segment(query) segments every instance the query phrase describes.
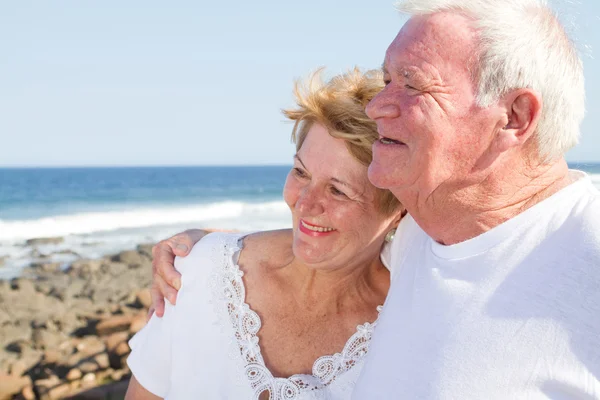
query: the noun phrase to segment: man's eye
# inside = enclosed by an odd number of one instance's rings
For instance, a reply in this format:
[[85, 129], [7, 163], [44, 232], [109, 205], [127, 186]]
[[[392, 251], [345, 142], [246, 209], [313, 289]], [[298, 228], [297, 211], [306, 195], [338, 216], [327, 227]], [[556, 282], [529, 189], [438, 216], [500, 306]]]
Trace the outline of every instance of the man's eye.
[[346, 197], [345, 193], [344, 193], [336, 188], [337, 187], [332, 186], [331, 189], [331, 193], [336, 196], [345, 197]]
[[405, 83], [405, 88], [411, 90], [417, 90], [417, 89], [410, 85], [406, 84]]

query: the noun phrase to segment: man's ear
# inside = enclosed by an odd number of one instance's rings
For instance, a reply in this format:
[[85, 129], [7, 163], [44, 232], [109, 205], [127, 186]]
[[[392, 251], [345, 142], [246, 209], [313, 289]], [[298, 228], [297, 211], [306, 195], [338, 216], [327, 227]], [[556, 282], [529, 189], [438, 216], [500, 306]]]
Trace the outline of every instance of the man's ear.
[[522, 146], [526, 141], [532, 137], [538, 125], [542, 109], [542, 98], [538, 93], [530, 89], [520, 89], [512, 91], [505, 95], [501, 101], [505, 105], [506, 115], [506, 124], [497, 133], [495, 140], [495, 146], [500, 153], [514, 147]]

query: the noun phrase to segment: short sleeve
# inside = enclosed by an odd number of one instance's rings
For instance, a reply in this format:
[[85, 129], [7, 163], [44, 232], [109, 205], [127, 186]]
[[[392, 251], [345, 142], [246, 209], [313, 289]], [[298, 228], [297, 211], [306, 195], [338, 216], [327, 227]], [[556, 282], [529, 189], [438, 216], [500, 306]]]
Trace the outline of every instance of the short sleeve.
[[175, 307], [165, 300], [165, 313], [161, 319], [154, 314], [145, 327], [132, 337], [129, 343], [132, 350], [127, 361], [128, 365], [136, 379], [144, 388], [157, 396], [164, 398], [169, 391], [172, 356], [172, 332], [174, 328], [175, 320]]

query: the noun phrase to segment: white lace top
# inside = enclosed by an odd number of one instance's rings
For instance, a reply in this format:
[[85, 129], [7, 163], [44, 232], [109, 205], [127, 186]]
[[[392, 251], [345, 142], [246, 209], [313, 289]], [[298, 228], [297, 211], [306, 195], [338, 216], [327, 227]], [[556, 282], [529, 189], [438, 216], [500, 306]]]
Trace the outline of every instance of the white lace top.
[[176, 258], [175, 265], [182, 275], [182, 286], [178, 294], [176, 307], [167, 304], [163, 319], [153, 316], [145, 327], [129, 341], [132, 350], [128, 363], [137, 380], [148, 390], [158, 396], [168, 399], [258, 399], [262, 392], [269, 391], [269, 400], [350, 399], [352, 390], [357, 380], [368, 350], [372, 333], [377, 322], [359, 325], [355, 334], [348, 340], [341, 353], [322, 356], [314, 362], [312, 375], [300, 374], [286, 378], [274, 377], [265, 366], [257, 335], [261, 327], [260, 317], [245, 302], [245, 287], [242, 279], [243, 273], [237, 265], [242, 235], [234, 234], [214, 233], [207, 236], [196, 245], [186, 258]]

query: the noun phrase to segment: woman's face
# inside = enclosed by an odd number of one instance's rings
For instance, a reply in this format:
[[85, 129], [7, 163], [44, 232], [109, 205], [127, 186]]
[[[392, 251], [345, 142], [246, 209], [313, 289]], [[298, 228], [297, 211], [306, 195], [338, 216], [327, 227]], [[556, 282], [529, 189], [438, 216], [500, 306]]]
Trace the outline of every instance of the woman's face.
[[376, 188], [368, 181], [367, 167], [362, 165], [351, 156], [343, 140], [332, 137], [322, 125], [314, 124], [309, 131], [301, 148], [294, 159], [294, 165], [287, 178], [284, 189], [284, 198], [292, 212], [294, 237], [293, 242], [294, 255], [305, 263], [315, 267], [333, 269], [370, 261], [379, 254], [385, 236], [399, 218], [399, 212], [386, 217], [376, 209]]

